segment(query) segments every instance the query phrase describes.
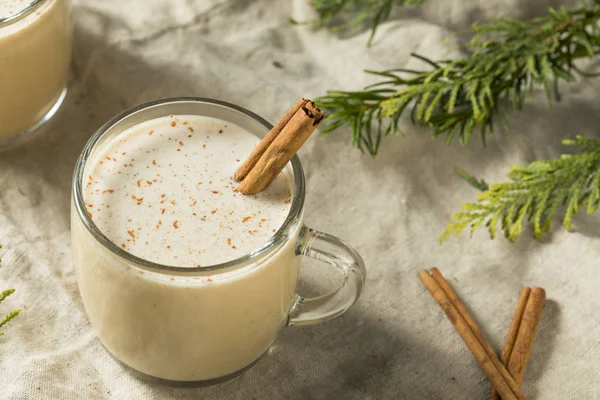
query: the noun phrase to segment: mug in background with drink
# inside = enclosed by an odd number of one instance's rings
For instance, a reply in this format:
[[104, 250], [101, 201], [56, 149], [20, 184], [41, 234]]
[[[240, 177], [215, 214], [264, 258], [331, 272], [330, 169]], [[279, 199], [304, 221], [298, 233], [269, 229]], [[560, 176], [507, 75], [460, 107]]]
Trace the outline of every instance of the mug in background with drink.
[[55, 114], [65, 97], [71, 54], [72, 29], [70, 20], [71, 8], [71, 0], [0, 0], [0, 148], [10, 146], [26, 135], [35, 131]]

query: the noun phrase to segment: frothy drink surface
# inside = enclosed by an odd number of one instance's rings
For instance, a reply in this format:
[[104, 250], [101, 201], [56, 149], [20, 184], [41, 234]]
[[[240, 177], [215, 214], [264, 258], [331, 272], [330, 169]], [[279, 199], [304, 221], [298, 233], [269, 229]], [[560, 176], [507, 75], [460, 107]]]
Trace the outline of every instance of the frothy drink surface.
[[32, 0], [0, 0], [0, 18], [10, 17], [18, 13], [26, 8], [31, 4]]
[[244, 196], [234, 190], [237, 185], [232, 178], [236, 169], [259, 141], [257, 137], [237, 125], [215, 118], [187, 115], [176, 115], [147, 121], [126, 130], [103, 148], [92, 161], [85, 187], [84, 199], [88, 212], [99, 229], [114, 243], [140, 258], [157, 263], [182, 267], [202, 267], [230, 261], [250, 252], [265, 243], [283, 223], [289, 211], [291, 199], [290, 180], [285, 174], [280, 174], [266, 190], [255, 196]]

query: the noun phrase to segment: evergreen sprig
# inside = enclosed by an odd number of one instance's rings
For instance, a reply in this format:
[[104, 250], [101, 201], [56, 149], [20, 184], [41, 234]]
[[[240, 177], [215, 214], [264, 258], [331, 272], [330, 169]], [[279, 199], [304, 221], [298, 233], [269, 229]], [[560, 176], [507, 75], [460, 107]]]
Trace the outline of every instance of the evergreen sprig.
[[[334, 30], [350, 29], [360, 25], [366, 20], [370, 20], [371, 30], [371, 34], [368, 40], [368, 45], [370, 45], [380, 23], [388, 19], [394, 6], [410, 5], [423, 3], [426, 0], [312, 0], [312, 5], [315, 10], [319, 14], [319, 18], [315, 22], [321, 26], [327, 26]], [[342, 23], [338, 21], [338, 17], [346, 17]]]
[[469, 226], [472, 235], [484, 222], [493, 240], [499, 224], [509, 240], [513, 241], [521, 234], [525, 221], [531, 222], [534, 237], [539, 240], [550, 230], [552, 219], [558, 208], [562, 206], [566, 208], [563, 224], [570, 231], [572, 223], [572, 218], [581, 208], [586, 207], [588, 215], [595, 212], [600, 205], [600, 140], [578, 136], [575, 140], [565, 140], [562, 144], [579, 147], [580, 154], [564, 155], [557, 159], [536, 161], [526, 167], [513, 166], [508, 176], [514, 181], [492, 184], [489, 189], [479, 194], [476, 202], [464, 204], [461, 211], [452, 217], [453, 224], [449, 225], [439, 239], [442, 241], [453, 234], [459, 235]]
[[394, 133], [402, 133], [399, 124], [400, 117], [409, 112], [413, 124], [431, 127], [434, 137], [445, 135], [447, 142], [451, 142], [455, 136], [459, 136], [461, 144], [466, 145], [470, 140], [475, 128], [480, 127], [483, 144], [488, 132], [492, 132], [496, 121], [508, 130], [507, 115], [522, 108], [527, 98], [537, 86], [544, 88], [549, 106], [553, 97], [559, 98], [558, 85], [560, 81], [574, 81], [577, 73], [582, 73], [575, 64], [575, 60], [600, 54], [600, 0], [594, 0], [576, 10], [550, 9], [549, 15], [524, 21], [513, 19], [497, 19], [473, 24], [470, 32], [474, 35], [468, 47], [471, 53], [468, 57], [455, 60], [434, 61], [422, 56], [413, 54], [431, 67], [426, 70], [412, 70], [401, 68], [382, 72], [365, 71], [381, 78], [379, 82], [360, 91], [331, 91], [316, 100], [317, 104], [327, 110], [329, 125], [324, 133], [330, 132], [345, 124], [352, 127], [352, 143], [362, 150], [376, 156], [383, 137]]
[[[2, 318], [0, 320], [0, 329], [3, 326], [12, 319], [16, 317], [20, 312], [20, 310], [15, 310], [11, 311]], [[0, 303], [7, 297], [11, 295], [15, 290], [13, 289], [8, 289], [0, 293]], [[4, 335], [4, 332], [0, 332], [0, 336]]]
[[[9, 312], [4, 316], [5, 317], [0, 318], [0, 328], [17, 316], [20, 312], [20, 310], [13, 310]], [[14, 293], [15, 289], [8, 289], [1, 292], [0, 293], [0, 303], [13, 293]], [[4, 336], [4, 332], [0, 332], [0, 336]], [[1, 259], [0, 257], [0, 267], [1, 265]], [[0, 245], [0, 250], [2, 247], [2, 245]]]

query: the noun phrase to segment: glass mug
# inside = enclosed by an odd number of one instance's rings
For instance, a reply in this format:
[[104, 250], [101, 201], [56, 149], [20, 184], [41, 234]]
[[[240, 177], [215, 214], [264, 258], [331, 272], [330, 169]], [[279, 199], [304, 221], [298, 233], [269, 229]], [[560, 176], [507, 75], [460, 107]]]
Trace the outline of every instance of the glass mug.
[[53, 116], [60, 107], [65, 97], [71, 54], [72, 31], [70, 22], [71, 8], [71, 0], [28, 0], [29, 4], [20, 10], [4, 15], [0, 8], [0, 149], [16, 143], [26, 135], [35, 131]]
[[[303, 223], [305, 192], [305, 179], [299, 159], [295, 155], [284, 171], [291, 177], [293, 188], [291, 208], [282, 226], [267, 242], [247, 255], [222, 264], [199, 268], [184, 268], [161, 265], [136, 257], [110, 241], [96, 226], [86, 211], [83, 194], [88, 164], [109, 140], [132, 126], [151, 119], [172, 115], [198, 115], [218, 118], [235, 124], [262, 138], [272, 126], [262, 118], [243, 108], [219, 101], [199, 98], [177, 98], [152, 102], [131, 109], [109, 121], [89, 140], [76, 164], [72, 196], [72, 243], [79, 289], [90, 321], [104, 347], [118, 360], [144, 376], [171, 383], [208, 382], [225, 379], [248, 368], [266, 352], [284, 326], [316, 324], [339, 316], [351, 307], [360, 296], [366, 275], [363, 259], [352, 249], [338, 238], [305, 227]], [[306, 256], [324, 262], [340, 273], [343, 279], [338, 289], [328, 294], [314, 298], [304, 298], [295, 293], [300, 263], [300, 256]]]

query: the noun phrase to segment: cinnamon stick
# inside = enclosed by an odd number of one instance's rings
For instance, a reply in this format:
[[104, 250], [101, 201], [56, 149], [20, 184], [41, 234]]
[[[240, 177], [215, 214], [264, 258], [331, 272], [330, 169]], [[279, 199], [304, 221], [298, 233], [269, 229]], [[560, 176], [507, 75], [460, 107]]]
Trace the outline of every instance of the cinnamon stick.
[[544, 306], [545, 300], [545, 289], [534, 286], [528, 299], [523, 315], [518, 334], [508, 362], [508, 370], [512, 375], [519, 385], [521, 384], [525, 373], [525, 369], [528, 361], [535, 336], [540, 321]]
[[[501, 395], [503, 399], [508, 400], [525, 399], [518, 386], [493, 351], [489, 353], [480, 339], [481, 338], [489, 345], [483, 336], [472, 318], [466, 311], [467, 310], [438, 270], [434, 269], [434, 277], [428, 271], [424, 270], [419, 273], [419, 277], [425, 286], [446, 314], [448, 318], [486, 374]], [[455, 303], [460, 303], [463, 310], [471, 321], [477, 332], [479, 332], [479, 337], [472, 328], [461, 311]], [[451, 301], [451, 296], [445, 291], [449, 289], [456, 302]]]
[[238, 167], [234, 176], [234, 180], [238, 182], [242, 181], [256, 164], [260, 158], [275, 139], [279, 135], [286, 124], [288, 124], [293, 115], [302, 107], [306, 105], [309, 101], [309, 100], [303, 98], [296, 102], [275, 125], [254, 149], [248, 157], [240, 167]]
[[451, 301], [463, 317], [475, 335], [477, 339], [481, 344], [495, 366], [509, 385], [512, 391], [516, 393], [520, 391], [519, 385], [516, 382], [506, 368], [498, 358], [494, 350], [483, 334], [464, 304], [458, 297], [456, 293], [437, 268], [433, 267], [431, 271], [433, 277], [447, 294]]
[[[294, 107], [280, 121], [283, 126], [278, 134], [266, 135], [269, 137], [260, 148], [267, 147], [255, 163], [253, 160], [246, 161], [242, 166], [247, 165], [243, 170], [236, 172], [238, 178], [246, 174], [237, 190], [246, 195], [255, 194], [265, 189], [282, 170], [317, 127], [324, 117], [324, 113], [311, 101], [306, 100], [300, 106], [286, 123], [285, 120]], [[245, 171], [250, 164], [254, 164], [247, 173]]]
[[[514, 347], [522, 320], [526, 305], [531, 292], [531, 288], [525, 286], [522, 290], [506, 337], [505, 342], [500, 358], [503, 365], [508, 366], [509, 359]], [[500, 397], [493, 385], [490, 391], [490, 400], [499, 400]], [[509, 368], [509, 373], [514, 376]], [[522, 383], [515, 379], [518, 384]]]

